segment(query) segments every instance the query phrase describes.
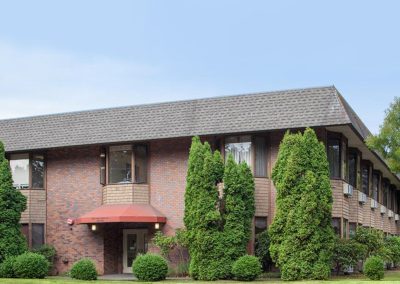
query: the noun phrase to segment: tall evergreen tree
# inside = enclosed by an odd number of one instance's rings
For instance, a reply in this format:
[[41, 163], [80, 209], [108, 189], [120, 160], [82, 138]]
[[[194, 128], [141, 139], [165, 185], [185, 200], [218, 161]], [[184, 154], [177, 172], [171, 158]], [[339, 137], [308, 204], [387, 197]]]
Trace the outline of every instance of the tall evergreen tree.
[[280, 147], [277, 161], [272, 176], [277, 192], [277, 208], [276, 215], [269, 231], [271, 240], [270, 247], [271, 256], [281, 270], [283, 280], [311, 279], [325, 279], [329, 277], [331, 268], [331, 260], [334, 242], [334, 236], [331, 224], [332, 196], [330, 184], [328, 163], [324, 145], [318, 140], [313, 129], [306, 129], [303, 135], [286, 133]]
[[190, 274], [194, 279], [215, 280], [214, 273], [216, 265], [206, 260], [215, 259], [209, 254], [215, 254], [218, 243], [218, 231], [220, 224], [220, 214], [218, 206], [218, 192], [216, 186], [216, 180], [218, 170], [215, 170], [216, 163], [208, 143], [201, 144], [199, 137], [193, 137], [192, 144], [189, 155], [189, 160], [185, 198], [185, 211], [184, 222], [187, 230], [189, 243], [189, 252], [191, 257], [190, 268]]
[[218, 278], [229, 278], [231, 273], [231, 267], [234, 261], [246, 254], [246, 248], [251, 236], [251, 229], [252, 219], [255, 213], [254, 190], [255, 185], [251, 171], [246, 163], [236, 164], [232, 156], [233, 155], [229, 155], [225, 168], [224, 179], [224, 202], [223, 221], [224, 225], [223, 229], [224, 255], [222, 264], [221, 262], [222, 274]]
[[[203, 145], [198, 137], [194, 137], [190, 151], [185, 199], [185, 213], [184, 220], [188, 236], [188, 246], [191, 259], [190, 264], [190, 274], [194, 279], [207, 280], [213, 280], [230, 277], [232, 263], [239, 257], [246, 253], [246, 246], [251, 236], [251, 223], [254, 212], [254, 183], [250, 169], [246, 164], [237, 165], [231, 156], [225, 168], [221, 155], [218, 151], [212, 152], [210, 146], [206, 141]], [[220, 206], [219, 196], [217, 186], [222, 180], [224, 184], [224, 193], [222, 202], [225, 206]]]
[[8, 160], [5, 157], [4, 143], [0, 142], [0, 264], [6, 257], [18, 255], [26, 251], [27, 247], [25, 238], [21, 232], [21, 227], [19, 223], [21, 217], [21, 213], [26, 209], [26, 197], [18, 190], [13, 187], [13, 182]]

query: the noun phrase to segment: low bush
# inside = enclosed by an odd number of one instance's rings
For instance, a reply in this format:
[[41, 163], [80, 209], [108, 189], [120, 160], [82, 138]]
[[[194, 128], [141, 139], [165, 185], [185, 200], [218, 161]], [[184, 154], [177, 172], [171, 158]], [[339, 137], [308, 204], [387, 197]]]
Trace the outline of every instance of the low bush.
[[235, 277], [237, 280], [246, 281], [251, 281], [256, 279], [262, 272], [262, 266], [258, 258], [254, 256], [248, 255], [246, 255], [241, 257], [233, 263], [232, 269], [232, 273]]
[[71, 269], [70, 273], [70, 277], [75, 279], [84, 280], [96, 280], [97, 278], [97, 271], [94, 262], [90, 259], [84, 258], [74, 263]]
[[11, 257], [7, 257], [0, 265], [0, 278], [15, 278], [14, 268], [13, 268], [15, 261], [16, 257], [14, 256], [9, 256]]
[[49, 263], [44, 256], [36, 253], [31, 252], [27, 252], [16, 257], [13, 265], [13, 269], [15, 274], [15, 277], [20, 278], [43, 278], [47, 275], [49, 268]]
[[168, 266], [167, 262], [164, 258], [159, 255], [151, 254], [147, 254], [143, 255], [139, 255], [133, 263], [132, 268], [133, 273], [139, 280], [144, 281], [158, 281], [163, 280], [166, 278], [168, 271]]
[[53, 266], [55, 257], [56, 255], [56, 249], [51, 245], [43, 244], [45, 245], [43, 245], [37, 249], [34, 249], [33, 252], [43, 255], [47, 260], [49, 263], [49, 272], [50, 272]]
[[376, 256], [370, 256], [366, 261], [364, 265], [363, 272], [369, 279], [374, 280], [379, 280], [383, 279], [384, 275], [384, 263], [382, 259], [380, 257]]

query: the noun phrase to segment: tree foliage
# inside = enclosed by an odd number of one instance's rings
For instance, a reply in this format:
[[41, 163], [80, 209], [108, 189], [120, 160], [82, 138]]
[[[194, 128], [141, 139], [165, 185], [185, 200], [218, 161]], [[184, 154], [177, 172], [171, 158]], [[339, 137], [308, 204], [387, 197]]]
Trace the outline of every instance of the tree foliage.
[[295, 134], [286, 133], [279, 150], [277, 162], [273, 170], [272, 178], [277, 190], [276, 207], [277, 205], [276, 215], [269, 230], [270, 240], [270, 254], [277, 265], [281, 270], [283, 280], [311, 279], [326, 279], [330, 276], [331, 261], [334, 243], [334, 237], [331, 222], [332, 198], [327, 157], [324, 145], [318, 140], [313, 129], [306, 129], [304, 134], [299, 133]]
[[367, 145], [371, 148], [376, 150], [380, 152], [386, 160], [391, 170], [396, 173], [400, 173], [400, 97], [396, 97], [394, 101], [386, 111], [386, 116], [383, 123], [380, 127], [379, 134], [371, 136], [367, 138]]
[[[206, 141], [203, 145], [198, 137], [194, 137], [192, 143], [189, 155], [189, 159], [185, 197], [185, 212], [184, 221], [187, 231], [187, 240], [190, 256], [190, 274], [194, 279], [209, 280], [231, 278], [232, 265], [235, 260], [246, 253], [246, 246], [251, 236], [251, 223], [254, 213], [254, 183], [250, 169], [246, 164], [237, 165], [230, 156], [225, 167], [221, 155], [217, 150], [213, 154], [210, 146]], [[224, 189], [221, 201], [216, 184], [224, 181]]]
[[358, 226], [356, 231], [355, 240], [357, 242], [365, 246], [364, 256], [363, 258], [364, 260], [370, 256], [374, 255], [378, 255], [382, 253], [382, 250], [384, 246], [384, 240], [383, 233], [377, 229]]
[[269, 251], [270, 241], [268, 233], [268, 231], [266, 230], [256, 235], [255, 242], [255, 255], [259, 258], [262, 265], [263, 271], [267, 271], [271, 268], [272, 263]]
[[335, 269], [338, 275], [342, 269], [347, 269], [354, 266], [361, 260], [364, 258], [366, 250], [366, 246], [359, 243], [353, 239], [343, 239], [336, 236], [335, 243], [333, 253], [333, 261]]
[[8, 160], [5, 157], [4, 145], [0, 141], [0, 263], [6, 258], [10, 256], [16, 256], [21, 254], [27, 250], [27, 244], [24, 236], [22, 235], [19, 222], [21, 217], [21, 213], [26, 209], [26, 197], [18, 190], [13, 187], [13, 182]]

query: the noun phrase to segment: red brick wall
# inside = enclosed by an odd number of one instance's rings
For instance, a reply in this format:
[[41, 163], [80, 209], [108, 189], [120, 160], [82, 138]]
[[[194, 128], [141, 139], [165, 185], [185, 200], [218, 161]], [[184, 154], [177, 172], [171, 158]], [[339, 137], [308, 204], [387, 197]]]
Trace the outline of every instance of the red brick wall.
[[151, 142], [150, 147], [150, 201], [151, 205], [159, 210], [166, 216], [168, 221], [162, 230], [167, 234], [173, 234], [174, 230], [178, 228], [183, 228], [184, 202], [184, 196], [186, 180], [187, 166], [190, 145], [191, 141], [189, 137], [181, 139], [157, 141]]
[[[57, 253], [57, 257], [54, 273], [59, 274], [63, 273], [70, 269], [71, 265], [76, 261], [83, 257], [89, 257], [95, 260], [99, 273], [103, 273], [104, 269], [103, 248], [103, 236], [99, 233], [94, 233], [89, 230], [87, 225], [77, 225], [71, 226], [67, 225], [67, 218], [76, 218], [85, 213], [101, 205], [102, 201], [102, 193], [101, 186], [99, 182], [99, 149], [96, 147], [73, 148], [58, 150], [49, 150], [47, 154], [47, 242], [55, 246]], [[67, 260], [67, 265], [62, 261]]]

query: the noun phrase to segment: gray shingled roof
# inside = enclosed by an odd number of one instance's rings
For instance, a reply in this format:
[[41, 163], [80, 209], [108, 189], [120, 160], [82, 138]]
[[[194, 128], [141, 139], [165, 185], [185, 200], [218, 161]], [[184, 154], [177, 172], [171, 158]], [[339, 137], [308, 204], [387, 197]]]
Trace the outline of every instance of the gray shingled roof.
[[352, 124], [364, 136], [369, 131], [339, 94], [335, 87], [326, 87], [290, 90], [182, 101], [94, 110], [5, 120], [0, 120], [0, 139], [5, 143], [6, 151], [17, 151], [83, 145], [146, 140], [189, 136], [257, 131], [304, 127], [311, 126], [322, 126]]

